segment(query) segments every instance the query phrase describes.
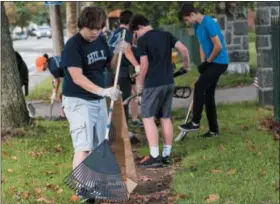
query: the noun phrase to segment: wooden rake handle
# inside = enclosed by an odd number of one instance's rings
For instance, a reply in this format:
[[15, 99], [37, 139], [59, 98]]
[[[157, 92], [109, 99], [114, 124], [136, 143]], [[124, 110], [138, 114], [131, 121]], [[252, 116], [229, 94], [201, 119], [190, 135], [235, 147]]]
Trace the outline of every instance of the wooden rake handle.
[[[114, 101], [112, 100], [111, 99], [110, 105], [108, 118], [108, 122], [107, 122], [105, 138], [107, 140], [109, 140], [109, 136], [110, 128], [112, 117], [113, 109], [114, 105]], [[123, 53], [122, 51], [119, 51], [118, 59], [117, 63], [117, 67], [114, 80], [114, 88], [117, 88], [118, 78], [119, 78], [120, 66]], [[124, 41], [125, 40], [126, 30], [125, 28], [122, 33], [122, 41]]]

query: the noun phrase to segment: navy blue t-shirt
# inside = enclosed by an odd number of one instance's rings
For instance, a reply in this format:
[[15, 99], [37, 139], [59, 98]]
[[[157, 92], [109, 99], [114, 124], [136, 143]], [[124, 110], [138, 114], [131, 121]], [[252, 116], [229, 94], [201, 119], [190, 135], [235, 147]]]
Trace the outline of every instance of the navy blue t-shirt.
[[99, 86], [104, 88], [104, 83], [105, 79], [104, 73], [107, 63], [111, 61], [112, 57], [112, 53], [109, 48], [105, 38], [100, 35], [94, 42], [89, 42], [84, 39], [80, 33], [78, 33], [70, 38], [67, 42], [63, 50], [61, 64], [64, 70], [64, 77], [63, 88], [62, 92], [65, 96], [81, 98], [87, 100], [94, 100], [101, 99], [102, 97], [89, 92], [74, 83], [70, 74], [69, 75], [68, 67], [76, 67], [81, 68], [83, 73], [90, 81]]
[[[122, 33], [124, 29], [126, 29], [126, 32], [125, 41], [131, 44], [132, 46], [133, 35], [129, 30], [125, 28], [118, 28], [112, 33], [108, 41], [109, 46], [111, 51], [113, 52], [117, 44], [122, 38]], [[119, 76], [122, 77], [129, 77], [130, 69], [130, 63], [128, 59], [123, 55], [121, 63], [120, 71]]]
[[50, 72], [54, 78], [63, 78], [64, 76], [63, 72], [63, 68], [61, 66], [61, 57], [59, 56], [53, 56], [55, 57], [50, 57], [48, 60], [48, 67]]
[[138, 40], [137, 48], [139, 52], [140, 56], [147, 56], [149, 64], [148, 70], [145, 79], [144, 84], [144, 88], [156, 87], [159, 86], [172, 84], [174, 83], [172, 62], [171, 58], [172, 54], [172, 49], [175, 45], [178, 40], [174, 37], [171, 33], [154, 29], [149, 31], [142, 36]]

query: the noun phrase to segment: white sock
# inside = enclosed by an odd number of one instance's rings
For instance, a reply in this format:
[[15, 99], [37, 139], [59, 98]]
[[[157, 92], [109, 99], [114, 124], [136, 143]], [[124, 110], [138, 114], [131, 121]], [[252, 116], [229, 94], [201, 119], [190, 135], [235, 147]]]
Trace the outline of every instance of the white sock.
[[162, 157], [170, 156], [171, 152], [172, 145], [164, 145], [163, 148]]
[[154, 146], [150, 147], [150, 155], [154, 158], [155, 158], [159, 156], [159, 147], [157, 146]]

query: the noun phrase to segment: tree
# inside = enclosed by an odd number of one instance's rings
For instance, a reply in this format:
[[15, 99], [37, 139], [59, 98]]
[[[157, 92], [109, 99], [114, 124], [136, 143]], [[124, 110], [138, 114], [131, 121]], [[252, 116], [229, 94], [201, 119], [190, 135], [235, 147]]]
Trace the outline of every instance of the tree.
[[77, 31], [77, 3], [75, 2], [65, 2], [66, 4], [66, 14], [67, 24], [68, 36], [69, 38], [73, 36]]
[[28, 124], [29, 120], [29, 117], [21, 87], [20, 77], [19, 72], [17, 67], [16, 58], [15, 52], [12, 45], [12, 41], [11, 37], [9, 33], [9, 25], [8, 20], [3, 2], [1, 2], [1, 43], [2, 41], [1, 50], [1, 131], [5, 131], [21, 127]]
[[22, 28], [26, 27], [34, 15], [38, 13], [38, 9], [39, 11], [43, 6], [43, 2], [5, 2], [5, 6], [7, 10], [7, 14], [9, 21], [10, 25], [15, 26], [19, 26]]

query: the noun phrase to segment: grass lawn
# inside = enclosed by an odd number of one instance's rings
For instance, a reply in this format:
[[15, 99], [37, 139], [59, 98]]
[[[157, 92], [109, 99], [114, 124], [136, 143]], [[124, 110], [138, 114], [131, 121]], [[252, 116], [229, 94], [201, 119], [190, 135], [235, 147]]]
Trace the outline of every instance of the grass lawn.
[[[220, 105], [218, 111], [222, 136], [219, 138], [204, 140], [193, 135], [187, 140], [180, 144], [176, 144], [173, 148], [174, 155], [183, 159], [180, 167], [173, 179], [172, 188], [175, 193], [182, 195], [178, 203], [184, 204], [189, 203], [204, 203], [209, 194], [217, 194], [220, 198], [218, 203], [258, 203], [269, 200], [276, 204], [278, 200], [275, 183], [279, 179], [278, 164], [278, 144], [272, 140], [271, 133], [261, 128], [257, 130], [259, 120], [272, 114], [272, 110], [262, 109], [253, 103], [246, 104]], [[2, 142], [2, 202], [6, 204], [13, 204], [17, 203], [26, 204], [39, 202], [61, 204], [76, 202], [70, 200], [73, 193], [61, 180], [70, 172], [72, 164], [72, 146], [69, 134], [67, 121], [49, 121], [39, 120], [34, 122], [34, 126], [24, 130], [25, 136], [20, 131], [13, 137]], [[174, 117], [180, 117], [185, 115], [185, 110], [174, 110]], [[183, 120], [177, 120], [174, 125], [175, 135], [179, 133], [177, 127]], [[139, 152], [143, 155], [147, 153], [148, 149], [144, 147]], [[202, 124], [202, 131], [206, 131], [206, 120]]]
[[[205, 139], [197, 137], [197, 133], [191, 133], [187, 139], [181, 143], [173, 145], [173, 156], [182, 157], [181, 165], [173, 179], [172, 188], [175, 194], [179, 194], [181, 198], [177, 203], [182, 204], [205, 203], [211, 193], [213, 200], [218, 200], [214, 203], [232, 203], [236, 204], [253, 203], [279, 203], [279, 192], [276, 191], [276, 184], [279, 179], [279, 144], [273, 140], [272, 133], [265, 130], [259, 124], [260, 119], [273, 115], [271, 110], [259, 108], [255, 103], [244, 103], [243, 104], [223, 105], [218, 105], [218, 112], [221, 135], [219, 138]], [[205, 115], [203, 117], [201, 134], [208, 130]], [[183, 122], [176, 120], [174, 125], [175, 137], [179, 132], [177, 126]], [[181, 116], [185, 114], [186, 110], [175, 110], [175, 117]], [[140, 152], [142, 156], [148, 153], [148, 149], [144, 146]]]

